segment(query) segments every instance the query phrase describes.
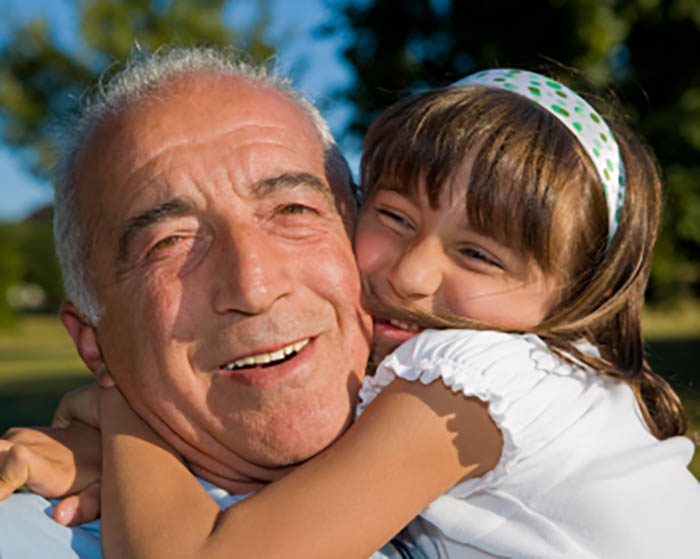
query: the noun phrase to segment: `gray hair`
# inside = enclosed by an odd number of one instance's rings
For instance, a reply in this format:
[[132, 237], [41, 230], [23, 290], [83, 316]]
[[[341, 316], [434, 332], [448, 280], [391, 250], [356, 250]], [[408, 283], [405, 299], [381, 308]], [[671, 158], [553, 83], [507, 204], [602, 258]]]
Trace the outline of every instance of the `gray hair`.
[[62, 130], [57, 141], [57, 157], [54, 169], [54, 240], [57, 257], [61, 268], [65, 293], [82, 315], [91, 325], [97, 325], [102, 315], [103, 309], [96, 296], [89, 274], [90, 238], [84, 224], [80, 221], [77, 209], [75, 168], [79, 155], [90, 139], [96, 128], [108, 118], [150, 97], [157, 90], [174, 78], [194, 73], [205, 72], [252, 79], [269, 85], [293, 101], [309, 119], [319, 134], [325, 153], [325, 167], [330, 180], [354, 194], [352, 176], [347, 163], [337, 146], [325, 121], [315, 106], [291, 85], [290, 80], [281, 77], [265, 66], [252, 64], [234, 49], [190, 47], [163, 48], [152, 54], [136, 53], [119, 72], [105, 83], [100, 82], [91, 96], [83, 102], [76, 116]]

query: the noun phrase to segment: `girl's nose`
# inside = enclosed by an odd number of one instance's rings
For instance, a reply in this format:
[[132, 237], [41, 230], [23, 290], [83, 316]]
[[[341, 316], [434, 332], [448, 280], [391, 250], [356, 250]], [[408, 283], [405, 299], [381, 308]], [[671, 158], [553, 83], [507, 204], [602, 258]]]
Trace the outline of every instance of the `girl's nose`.
[[414, 301], [433, 296], [442, 285], [443, 277], [443, 264], [445, 256], [442, 244], [438, 238], [428, 237], [420, 240], [408, 248], [400, 255], [387, 276], [388, 282], [396, 295], [404, 299]]

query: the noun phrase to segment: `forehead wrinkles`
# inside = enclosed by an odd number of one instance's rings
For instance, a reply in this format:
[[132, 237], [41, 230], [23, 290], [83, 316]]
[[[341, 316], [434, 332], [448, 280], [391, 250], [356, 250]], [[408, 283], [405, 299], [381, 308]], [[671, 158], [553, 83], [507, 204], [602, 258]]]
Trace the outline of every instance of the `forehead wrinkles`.
[[[175, 139], [156, 143], [154, 148], [147, 142], [136, 141], [131, 144], [129, 156], [130, 161], [122, 163], [122, 167], [131, 169], [127, 175], [134, 176], [145, 170], [158, 173], [173, 167], [182, 169], [190, 166], [194, 169], [202, 169], [210, 165], [227, 164], [231, 156], [238, 152], [243, 156], [248, 156], [251, 163], [268, 163], [277, 158], [264, 157], [262, 153], [267, 147], [292, 153], [299, 147], [301, 133], [294, 135], [283, 126], [262, 126], [255, 124], [242, 124], [233, 130], [229, 129], [209, 134], [205, 137]], [[322, 159], [321, 146], [316, 150], [318, 159]], [[187, 160], [177, 160], [180, 155], [188, 155]]]
[[129, 107], [105, 120], [95, 132], [86, 146], [86, 151], [90, 152], [95, 144], [100, 144], [100, 152], [121, 153], [125, 159], [120, 166], [136, 170], [167, 151], [182, 147], [193, 148], [229, 142], [235, 144], [256, 136], [258, 141], [262, 142], [298, 145], [302, 140], [308, 145], [315, 144], [322, 151], [319, 134], [308, 118], [291, 100], [261, 84], [240, 80], [223, 80], [216, 76], [205, 76], [208, 86], [173, 83], [171, 91]]
[[[142, 174], [160, 176], [167, 174], [181, 177], [185, 175], [198, 182], [206, 182], [215, 176], [230, 180], [233, 185], [241, 180], [240, 175], [249, 175], [251, 181], [268, 174], [268, 170], [276, 170], [290, 165], [316, 168], [323, 158], [320, 147], [302, 154], [298, 143], [274, 133], [284, 129], [272, 127], [256, 127], [258, 132], [262, 132], [263, 139], [259, 133], [244, 140], [236, 131], [221, 134], [204, 141], [174, 143], [160, 150], [148, 159], [142, 161], [139, 167], [134, 170], [133, 177]], [[298, 158], [293, 161], [294, 155]]]
[[[114, 204], [134, 199], [124, 184], [146, 171], [153, 178], [178, 166], [177, 157], [193, 150], [199, 152], [180, 168], [181, 174], [193, 173], [202, 177], [206, 167], [224, 160], [237, 148], [248, 154], [251, 174], [262, 166], [268, 166], [286, 151], [296, 160], [296, 172], [307, 170], [309, 165], [323, 165], [323, 148], [320, 136], [307, 117], [292, 101], [275, 91], [252, 82], [222, 80], [215, 76], [204, 85], [183, 88], [176, 85], [163, 95], [130, 107], [106, 120], [95, 130], [76, 160], [75, 175], [79, 185], [76, 202], [81, 220], [87, 227], [90, 244], [94, 246], [97, 230], [103, 231], [110, 215], [115, 216]], [[282, 152], [265, 154], [265, 146]], [[100, 212], [95, 211], [97, 204], [102, 204]], [[230, 165], [227, 174], [235, 170]], [[119, 193], [109, 196], [110, 191]]]
[[[87, 147], [78, 166], [79, 182], [91, 183], [90, 188], [99, 187], [104, 182], [111, 182], [109, 189], [120, 190], [128, 183], [141, 187], [155, 180], [162, 182], [164, 174], [169, 179], [187, 179], [207, 183], [216, 174], [235, 183], [233, 174], [239, 171], [254, 174], [261, 167], [280, 166], [280, 155], [298, 156], [297, 166], [302, 163], [310, 167], [321, 164], [323, 157], [321, 142], [299, 131], [294, 131], [284, 126], [271, 124], [263, 125], [250, 121], [212, 131], [172, 138], [171, 134], [161, 134], [148, 130], [145, 123], [140, 124], [143, 134], [129, 130], [113, 129], [107, 133], [107, 139], [96, 136]], [[143, 192], [142, 188], [132, 188], [118, 194], [120, 199], [138, 197]], [[110, 153], [112, 157], [103, 158], [94, 152]], [[86, 188], [80, 188], [84, 195]], [[92, 191], [90, 199], [96, 194]]]

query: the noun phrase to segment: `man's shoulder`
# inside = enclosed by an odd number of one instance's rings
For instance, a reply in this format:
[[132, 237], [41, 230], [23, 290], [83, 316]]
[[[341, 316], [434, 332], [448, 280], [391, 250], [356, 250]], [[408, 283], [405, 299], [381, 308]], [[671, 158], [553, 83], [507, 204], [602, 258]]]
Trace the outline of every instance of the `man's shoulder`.
[[17, 492], [0, 503], [0, 558], [5, 559], [44, 559], [48, 557], [55, 559], [101, 559], [100, 530], [99, 520], [78, 527], [68, 528], [53, 521], [52, 516], [55, 501], [49, 500], [29, 492]]

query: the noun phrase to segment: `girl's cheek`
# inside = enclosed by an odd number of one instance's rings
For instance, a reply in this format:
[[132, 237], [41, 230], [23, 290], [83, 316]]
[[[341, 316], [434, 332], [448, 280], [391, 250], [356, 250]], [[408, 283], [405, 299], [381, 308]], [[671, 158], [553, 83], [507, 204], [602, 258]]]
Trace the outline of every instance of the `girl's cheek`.
[[386, 235], [380, 233], [372, 228], [364, 226], [360, 222], [355, 239], [355, 252], [358, 268], [363, 277], [367, 277], [384, 269], [393, 251], [392, 244]]

